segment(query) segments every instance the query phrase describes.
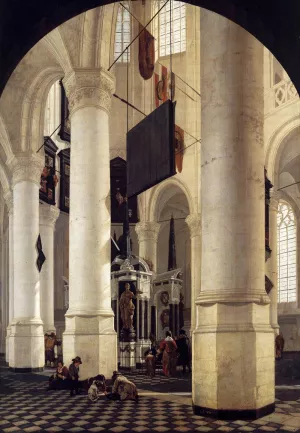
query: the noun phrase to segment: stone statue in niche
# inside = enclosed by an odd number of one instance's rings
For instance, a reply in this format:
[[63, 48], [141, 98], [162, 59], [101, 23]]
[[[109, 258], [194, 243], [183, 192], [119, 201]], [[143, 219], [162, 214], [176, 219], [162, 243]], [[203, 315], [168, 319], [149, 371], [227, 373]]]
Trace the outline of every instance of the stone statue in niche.
[[163, 329], [168, 328], [170, 323], [170, 313], [169, 309], [164, 309], [161, 313], [160, 317], [162, 328]]
[[130, 284], [126, 282], [125, 286], [125, 290], [121, 295], [119, 304], [123, 326], [124, 329], [133, 329], [133, 319], [134, 315], [135, 307], [132, 300], [135, 296], [133, 292], [130, 289]]

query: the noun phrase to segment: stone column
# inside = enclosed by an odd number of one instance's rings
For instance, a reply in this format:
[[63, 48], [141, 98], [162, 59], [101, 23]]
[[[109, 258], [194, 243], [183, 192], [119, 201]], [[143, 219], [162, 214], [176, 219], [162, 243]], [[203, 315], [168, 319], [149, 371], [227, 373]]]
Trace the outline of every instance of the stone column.
[[3, 229], [1, 240], [1, 330], [0, 353], [1, 355], [6, 354], [6, 337], [9, 317], [7, 315], [7, 303], [9, 302], [8, 289], [6, 282], [6, 249], [7, 239], [5, 233]]
[[158, 236], [160, 228], [160, 224], [155, 222], [145, 221], [136, 224], [135, 229], [138, 236], [139, 248], [139, 256], [144, 259], [147, 263], [152, 265], [153, 267], [152, 271], [155, 272], [157, 271], [157, 244]]
[[264, 185], [263, 109], [264, 105], [263, 84], [263, 46], [252, 36], [239, 26], [221, 16], [201, 9], [201, 45], [202, 133], [201, 152], [202, 170], [201, 175], [202, 247], [201, 290], [196, 301], [198, 311], [196, 328], [194, 332], [193, 377], [192, 395], [195, 413], [218, 417], [247, 418], [256, 418], [274, 411], [275, 390], [274, 357], [274, 332], [270, 325], [269, 310], [269, 298], [265, 292], [264, 282], [265, 268], [264, 215], [265, 194]]
[[279, 198], [277, 194], [272, 192], [270, 201], [269, 210], [269, 236], [270, 242], [271, 256], [266, 263], [268, 275], [270, 279], [273, 284], [273, 287], [270, 292], [269, 295], [271, 303], [270, 304], [270, 323], [276, 336], [279, 332], [278, 317], [277, 307], [278, 301], [278, 274], [277, 251], [277, 219]]
[[44, 203], [40, 205], [39, 211], [40, 221], [40, 233], [43, 252], [46, 258], [40, 273], [40, 292], [41, 312], [41, 316], [44, 326], [44, 334], [54, 332], [55, 334], [54, 317], [54, 230], [56, 221], [59, 215], [59, 208]]
[[24, 156], [14, 157], [9, 164], [12, 174], [13, 198], [13, 235], [12, 240], [13, 246], [11, 250], [13, 255], [13, 318], [11, 322], [11, 331], [9, 341], [9, 367], [15, 371], [35, 371], [42, 370], [44, 366], [44, 346], [43, 325], [40, 315], [40, 286], [38, 269], [36, 264], [37, 258], [36, 244], [39, 232], [39, 195], [40, 177], [45, 159], [34, 154]]
[[191, 334], [194, 330], [196, 325], [196, 308], [195, 301], [201, 289], [201, 214], [191, 214], [185, 220], [188, 226], [190, 231], [191, 245], [191, 328], [190, 330]]
[[14, 315], [14, 285], [13, 272], [14, 268], [13, 263], [13, 194], [10, 190], [4, 195], [4, 199], [7, 207], [9, 222], [8, 235], [7, 252], [5, 261], [6, 265], [6, 278], [8, 289], [8, 300], [9, 304], [8, 309], [8, 325], [6, 335], [6, 362], [9, 363], [9, 348], [10, 346], [9, 341], [11, 330], [11, 323], [13, 319]]
[[8, 250], [7, 245], [8, 241], [7, 230], [4, 232], [3, 230], [2, 246], [1, 263], [1, 267], [2, 271], [1, 280], [2, 287], [3, 299], [1, 299], [5, 314], [5, 319], [4, 321], [6, 328], [2, 328], [3, 344], [5, 347], [4, 351], [5, 353], [5, 360], [8, 364], [9, 337], [10, 332], [9, 321], [9, 288], [7, 283], [8, 279], [7, 277], [8, 269], [8, 265], [7, 254]]
[[64, 363], [69, 364], [74, 356], [80, 356], [83, 363], [80, 370], [81, 379], [97, 375], [100, 372], [109, 378], [117, 367], [117, 335], [114, 329], [114, 316], [111, 306], [110, 243], [111, 229], [110, 206], [110, 170], [109, 147], [109, 115], [112, 94], [115, 88], [114, 76], [100, 67], [96, 70], [86, 69], [75, 70], [63, 79], [69, 101], [72, 141], [71, 157], [69, 234], [70, 238], [69, 257], [69, 308], [66, 314], [66, 329], [63, 335]]

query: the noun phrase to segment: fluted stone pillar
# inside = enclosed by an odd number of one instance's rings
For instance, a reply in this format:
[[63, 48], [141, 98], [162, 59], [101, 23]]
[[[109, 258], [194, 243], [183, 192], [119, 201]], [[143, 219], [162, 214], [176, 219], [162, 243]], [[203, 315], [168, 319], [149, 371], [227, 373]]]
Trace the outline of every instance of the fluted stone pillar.
[[71, 158], [69, 235], [70, 239], [69, 258], [69, 308], [66, 314], [66, 329], [63, 335], [63, 349], [64, 361], [67, 365], [76, 355], [81, 357], [83, 363], [80, 369], [81, 380], [101, 373], [110, 378], [117, 366], [117, 335], [114, 329], [114, 315], [111, 307], [110, 254], [111, 219], [110, 214], [110, 170], [109, 147], [109, 115], [111, 104], [111, 98], [115, 88], [114, 76], [103, 69], [94, 70], [86, 69], [75, 70], [63, 80], [69, 101], [72, 141]]
[[9, 339], [11, 331], [11, 323], [13, 318], [14, 302], [14, 298], [13, 263], [13, 194], [10, 190], [4, 195], [4, 199], [7, 207], [9, 221], [8, 236], [8, 240], [5, 241], [9, 243], [6, 245], [8, 254], [6, 254], [5, 262], [6, 268], [6, 278], [8, 289], [8, 323], [6, 335], [6, 362], [9, 363]]
[[59, 214], [59, 208], [44, 203], [40, 205], [39, 211], [40, 223], [40, 232], [43, 252], [46, 258], [40, 273], [40, 292], [41, 312], [41, 316], [44, 326], [44, 334], [54, 332], [55, 334], [54, 317], [54, 236], [55, 224]]
[[158, 236], [160, 228], [160, 224], [155, 222], [145, 221], [136, 224], [135, 229], [138, 236], [139, 248], [139, 256], [147, 262], [153, 266], [153, 271], [156, 272], [157, 270], [157, 244]]
[[279, 331], [277, 306], [278, 304], [278, 274], [277, 251], [277, 219], [279, 198], [277, 194], [272, 192], [270, 201], [269, 210], [269, 236], [270, 242], [271, 256], [267, 262], [267, 268], [269, 277], [273, 284], [273, 288], [271, 290], [269, 294], [271, 303], [270, 304], [270, 323], [274, 331], [275, 335], [278, 335]]
[[12, 250], [13, 256], [13, 316], [9, 341], [9, 367], [15, 371], [35, 371], [42, 370], [44, 365], [44, 346], [43, 325], [40, 315], [40, 289], [39, 274], [36, 262], [37, 258], [36, 244], [39, 232], [39, 198], [40, 176], [44, 163], [44, 158], [32, 154], [27, 156], [14, 157], [9, 164], [12, 174], [13, 198], [13, 246]]
[[274, 332], [270, 325], [269, 312], [269, 300], [264, 287], [265, 264], [264, 213], [265, 195], [264, 184], [263, 111], [263, 47], [254, 37], [232, 22], [218, 15], [201, 9], [201, 45], [202, 133], [201, 152], [202, 170], [201, 174], [202, 246], [201, 290], [196, 302], [198, 311], [196, 329], [194, 333], [194, 358], [192, 395], [195, 413], [218, 417], [255, 418], [274, 411], [275, 390], [274, 357]]
[[196, 325], [196, 308], [195, 301], [201, 289], [201, 214], [191, 214], [185, 220], [188, 226], [190, 231], [191, 245], [191, 334], [194, 330]]

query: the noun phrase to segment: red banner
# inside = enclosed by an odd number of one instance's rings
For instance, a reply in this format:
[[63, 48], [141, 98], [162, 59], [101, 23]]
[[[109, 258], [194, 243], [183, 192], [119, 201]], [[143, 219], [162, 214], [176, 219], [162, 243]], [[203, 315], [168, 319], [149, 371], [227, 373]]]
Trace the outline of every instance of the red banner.
[[[143, 79], [147, 80], [151, 78], [153, 74], [154, 70], [155, 58], [155, 52], [154, 37], [149, 33], [147, 29], [144, 29], [139, 37], [139, 70], [141, 75]], [[140, 23], [139, 29], [140, 33], [143, 27]]]

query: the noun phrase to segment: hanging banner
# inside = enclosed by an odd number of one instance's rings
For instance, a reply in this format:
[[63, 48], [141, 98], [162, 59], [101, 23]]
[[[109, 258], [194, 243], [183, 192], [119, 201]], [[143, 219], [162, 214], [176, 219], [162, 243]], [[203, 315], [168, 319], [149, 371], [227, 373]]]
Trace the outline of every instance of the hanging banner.
[[36, 244], [36, 246], [38, 254], [37, 261], [36, 260], [37, 267], [39, 271], [40, 273], [42, 268], [44, 261], [45, 263], [46, 258], [42, 250], [42, 246], [41, 237], [39, 233], [38, 238]]
[[183, 164], [184, 144], [184, 132], [182, 128], [181, 128], [177, 125], [175, 125], [175, 144], [174, 142], [175, 150], [175, 162], [178, 172], [180, 173], [182, 172]]
[[156, 71], [154, 75], [155, 83], [155, 97], [156, 107], [158, 107], [163, 103], [167, 101], [168, 97], [168, 69], [164, 66], [157, 64], [157, 73]]
[[140, 23], [139, 27], [139, 31], [143, 33], [141, 33], [139, 37], [139, 70], [141, 75], [144, 80], [148, 80], [153, 76], [155, 60], [155, 47], [154, 38], [146, 28], [142, 31], [143, 27]]
[[155, 67], [154, 80], [155, 99], [155, 103], [156, 107], [158, 107], [167, 100], [170, 99], [174, 102], [175, 94], [175, 73], [168, 71], [168, 68], [157, 63]]

